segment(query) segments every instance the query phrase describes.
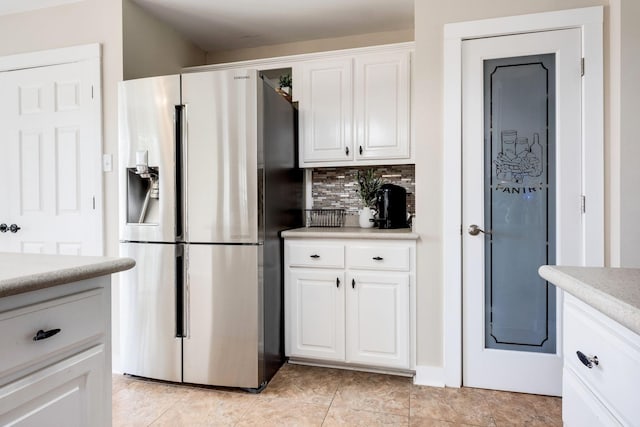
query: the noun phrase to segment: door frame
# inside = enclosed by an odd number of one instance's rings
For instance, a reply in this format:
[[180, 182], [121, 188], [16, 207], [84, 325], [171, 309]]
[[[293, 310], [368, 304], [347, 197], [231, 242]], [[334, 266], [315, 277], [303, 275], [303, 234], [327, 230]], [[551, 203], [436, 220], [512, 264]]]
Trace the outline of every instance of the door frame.
[[95, 184], [95, 207], [99, 229], [95, 231], [96, 246], [97, 252], [93, 255], [104, 255], [104, 213], [103, 206], [104, 190], [102, 160], [103, 135], [102, 128], [102, 93], [101, 70], [101, 47], [99, 43], [68, 47], [9, 55], [0, 57], [0, 73], [25, 69], [51, 66], [86, 61], [91, 62], [91, 77], [94, 89], [92, 95], [95, 100], [91, 114], [91, 139], [94, 143], [92, 150], [95, 154], [94, 159], [95, 163], [93, 168], [94, 174], [91, 178]]
[[581, 28], [582, 40], [582, 54], [586, 70], [582, 79], [582, 193], [588, 207], [583, 214], [582, 232], [584, 237], [589, 231], [589, 239], [584, 239], [581, 257], [584, 266], [604, 266], [604, 124], [603, 65], [603, 6], [592, 7], [449, 24], [444, 25], [444, 180], [447, 184], [444, 194], [443, 243], [444, 327], [443, 352], [444, 377], [446, 386], [459, 388], [462, 384], [462, 161], [462, 44], [463, 40], [572, 28]]

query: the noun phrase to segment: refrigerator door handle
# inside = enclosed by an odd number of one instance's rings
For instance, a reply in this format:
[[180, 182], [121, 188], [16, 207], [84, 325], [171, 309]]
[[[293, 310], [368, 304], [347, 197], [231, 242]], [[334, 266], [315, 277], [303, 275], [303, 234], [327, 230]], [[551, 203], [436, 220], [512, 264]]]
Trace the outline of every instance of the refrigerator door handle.
[[176, 338], [181, 338], [185, 336], [184, 307], [185, 296], [184, 275], [184, 255], [182, 246], [178, 245], [176, 249], [176, 267], [175, 271], [176, 289], [176, 335], [175, 333]]
[[182, 275], [184, 282], [183, 316], [182, 318], [183, 326], [183, 338], [191, 338], [190, 329], [190, 286], [189, 265], [189, 248], [185, 244], [184, 249], [184, 265]]
[[185, 222], [184, 207], [185, 185], [183, 175], [185, 160], [185, 137], [186, 109], [184, 105], [175, 105], [174, 117], [175, 147], [175, 166], [176, 172], [175, 176], [176, 206], [176, 239], [183, 242], [185, 238]]

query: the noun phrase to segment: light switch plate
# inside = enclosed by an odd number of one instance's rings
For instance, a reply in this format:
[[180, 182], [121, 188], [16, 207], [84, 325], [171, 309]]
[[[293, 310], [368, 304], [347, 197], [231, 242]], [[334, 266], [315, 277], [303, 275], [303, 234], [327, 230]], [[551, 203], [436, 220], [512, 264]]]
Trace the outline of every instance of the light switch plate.
[[112, 170], [112, 155], [110, 154], [103, 154], [102, 162], [103, 164], [103, 172], [111, 172]]

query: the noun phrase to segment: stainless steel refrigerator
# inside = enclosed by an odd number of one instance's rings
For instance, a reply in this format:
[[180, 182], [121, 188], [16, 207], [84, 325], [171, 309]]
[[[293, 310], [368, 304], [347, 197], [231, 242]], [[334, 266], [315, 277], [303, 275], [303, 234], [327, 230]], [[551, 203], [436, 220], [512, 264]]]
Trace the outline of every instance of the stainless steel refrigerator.
[[122, 82], [119, 87], [120, 253], [136, 260], [136, 267], [120, 276], [121, 312], [121, 359], [123, 371], [128, 374], [176, 382], [261, 389], [283, 362], [283, 297], [280, 231], [302, 225], [302, 171], [296, 167], [296, 125], [294, 108], [262, 80], [258, 72], [251, 70], [229, 70], [157, 77]]

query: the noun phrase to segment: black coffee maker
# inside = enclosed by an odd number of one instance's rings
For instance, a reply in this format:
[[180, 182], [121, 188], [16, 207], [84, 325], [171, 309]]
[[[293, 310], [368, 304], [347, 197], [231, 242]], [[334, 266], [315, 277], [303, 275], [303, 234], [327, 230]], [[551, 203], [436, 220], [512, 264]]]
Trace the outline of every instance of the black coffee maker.
[[383, 184], [376, 194], [376, 201], [378, 217], [375, 221], [380, 229], [386, 229], [407, 228], [406, 191], [403, 187], [392, 184]]

